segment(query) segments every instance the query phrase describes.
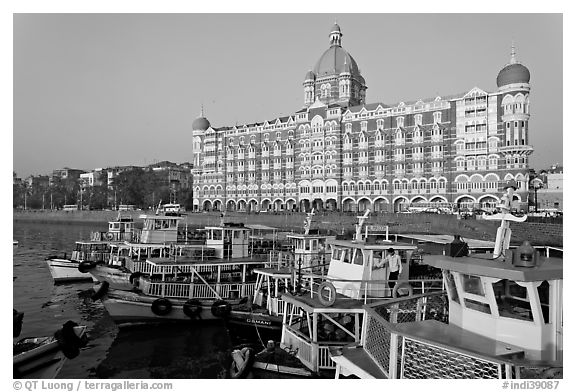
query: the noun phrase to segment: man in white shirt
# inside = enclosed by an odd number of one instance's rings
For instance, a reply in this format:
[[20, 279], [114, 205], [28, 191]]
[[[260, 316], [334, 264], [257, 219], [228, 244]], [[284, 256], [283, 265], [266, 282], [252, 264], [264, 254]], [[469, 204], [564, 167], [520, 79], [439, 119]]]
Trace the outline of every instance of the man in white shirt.
[[394, 252], [396, 251], [392, 248], [388, 248], [384, 264], [388, 264], [389, 268], [388, 284], [391, 290], [393, 290], [395, 286], [398, 279], [400, 273], [402, 273], [402, 268], [401, 259], [399, 255]]

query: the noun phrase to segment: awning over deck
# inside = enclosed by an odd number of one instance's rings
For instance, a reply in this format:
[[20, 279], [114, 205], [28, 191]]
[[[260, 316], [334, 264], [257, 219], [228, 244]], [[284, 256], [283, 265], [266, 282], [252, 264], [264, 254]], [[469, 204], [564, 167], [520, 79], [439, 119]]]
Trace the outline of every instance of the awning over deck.
[[443, 255], [428, 255], [423, 256], [423, 263], [438, 268], [471, 275], [483, 276], [503, 279], [507, 279], [519, 282], [530, 282], [544, 280], [558, 280], [563, 278], [563, 259], [555, 258], [540, 257], [537, 266], [531, 268], [514, 266], [501, 260], [492, 260], [492, 254], [476, 254], [471, 256], [455, 258]]
[[[416, 234], [412, 234], [394, 234], [395, 237], [405, 238], [409, 239], [413, 239], [422, 242], [427, 242], [439, 244], [448, 244], [452, 243], [454, 239], [454, 235], [436, 235]], [[495, 244], [493, 241], [479, 240], [475, 239], [463, 238], [461, 239], [468, 244], [469, 248], [482, 248], [493, 249]]]

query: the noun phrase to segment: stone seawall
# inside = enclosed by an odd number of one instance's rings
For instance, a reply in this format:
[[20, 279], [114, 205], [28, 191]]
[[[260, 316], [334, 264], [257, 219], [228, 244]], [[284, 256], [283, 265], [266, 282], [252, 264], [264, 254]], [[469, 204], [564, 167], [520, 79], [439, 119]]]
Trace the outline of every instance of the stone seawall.
[[[494, 240], [498, 226], [498, 222], [473, 219], [462, 220], [453, 215], [423, 214], [373, 214], [369, 217], [368, 224], [389, 225], [391, 233], [459, 234], [467, 238]], [[14, 211], [13, 216], [13, 221], [54, 222], [98, 222], [103, 224], [116, 218], [119, 213], [112, 211]], [[513, 232], [512, 242], [517, 243], [526, 239], [537, 245], [563, 246], [563, 224], [533, 223], [524, 222], [510, 224]], [[302, 213], [284, 214], [262, 213], [258, 214], [236, 213], [226, 213], [226, 221], [259, 224], [276, 227], [282, 230], [301, 230], [306, 216]], [[316, 225], [323, 229], [330, 229], [337, 233], [353, 230], [357, 214], [335, 213], [317, 214], [314, 219]], [[185, 217], [187, 224], [195, 226], [218, 225], [220, 221], [220, 213], [188, 213]], [[151, 212], [139, 211], [130, 211], [122, 214], [131, 214], [137, 223], [141, 214]]]

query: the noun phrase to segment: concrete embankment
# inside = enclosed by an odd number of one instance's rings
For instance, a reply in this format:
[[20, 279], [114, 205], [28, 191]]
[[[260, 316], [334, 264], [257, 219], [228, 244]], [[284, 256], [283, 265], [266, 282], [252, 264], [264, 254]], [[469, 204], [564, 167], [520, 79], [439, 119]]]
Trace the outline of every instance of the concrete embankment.
[[[453, 215], [433, 214], [371, 214], [367, 224], [389, 225], [391, 233], [459, 234], [466, 238], [489, 240], [494, 240], [498, 226], [497, 222], [478, 219], [468, 219], [462, 220]], [[112, 211], [13, 211], [13, 221], [50, 222], [95, 222], [104, 223], [115, 219], [119, 213]], [[525, 222], [511, 224], [513, 233], [512, 242], [516, 243], [526, 239], [531, 241], [535, 245], [563, 246], [562, 224]], [[278, 214], [262, 213], [258, 214], [236, 213], [226, 213], [226, 221], [259, 224], [276, 227], [282, 230], [301, 230], [306, 215], [302, 213]], [[338, 233], [345, 231], [352, 231], [357, 220], [355, 213], [326, 213], [316, 215], [314, 219], [318, 227], [332, 230]], [[197, 226], [218, 225], [220, 221], [220, 213], [211, 212], [209, 213], [188, 213], [184, 218], [189, 225]], [[122, 213], [129, 214], [138, 222], [139, 215], [152, 212], [136, 211]]]

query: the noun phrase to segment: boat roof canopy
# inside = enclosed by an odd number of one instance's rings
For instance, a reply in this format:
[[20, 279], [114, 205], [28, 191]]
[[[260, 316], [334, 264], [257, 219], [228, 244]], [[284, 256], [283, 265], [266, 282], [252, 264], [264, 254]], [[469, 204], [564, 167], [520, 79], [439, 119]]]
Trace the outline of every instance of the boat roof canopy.
[[[409, 233], [407, 234], [397, 234], [398, 237], [413, 239], [421, 242], [425, 242], [441, 244], [449, 244], [453, 242], [455, 236], [448, 234], [436, 234], [432, 235], [424, 234], [415, 234]], [[467, 243], [470, 248], [487, 248], [494, 249], [494, 241], [479, 240], [475, 239], [463, 238], [462, 236], [462, 240]]]
[[537, 267], [520, 267], [512, 265], [501, 260], [493, 260], [491, 253], [487, 254], [475, 254], [471, 256], [461, 257], [452, 257], [441, 255], [437, 255], [425, 256], [422, 263], [438, 268], [471, 275], [491, 277], [523, 282], [529, 282], [545, 280], [561, 280], [563, 276], [563, 260], [559, 258], [554, 258], [540, 257]]
[[359, 242], [347, 240], [338, 240], [329, 238], [326, 242], [332, 246], [338, 246], [350, 248], [357, 248], [371, 250], [385, 250], [389, 248], [393, 248], [396, 250], [415, 250], [418, 248], [417, 245], [403, 242], [385, 241], [377, 242]]

